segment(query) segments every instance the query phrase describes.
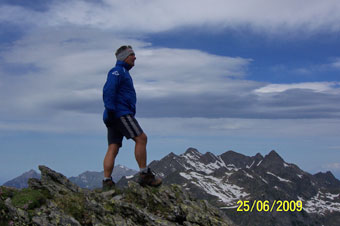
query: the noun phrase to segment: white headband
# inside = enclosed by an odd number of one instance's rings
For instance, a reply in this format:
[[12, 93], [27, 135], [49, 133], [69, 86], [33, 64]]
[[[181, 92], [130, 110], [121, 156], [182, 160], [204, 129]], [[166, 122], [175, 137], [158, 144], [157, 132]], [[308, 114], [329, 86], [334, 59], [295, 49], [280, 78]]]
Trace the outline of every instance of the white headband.
[[117, 55], [116, 56], [117, 60], [124, 61], [129, 55], [134, 54], [135, 54], [133, 50], [130, 48], [128, 48], [122, 51], [122, 52]]

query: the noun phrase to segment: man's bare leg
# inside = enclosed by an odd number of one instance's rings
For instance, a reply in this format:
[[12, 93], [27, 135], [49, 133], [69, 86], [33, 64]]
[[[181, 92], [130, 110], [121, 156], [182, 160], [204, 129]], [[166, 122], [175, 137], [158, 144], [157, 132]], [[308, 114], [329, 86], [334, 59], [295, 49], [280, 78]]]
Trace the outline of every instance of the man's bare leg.
[[135, 157], [140, 169], [146, 168], [147, 152], [146, 154], [147, 137], [145, 133], [142, 133], [142, 134], [132, 139], [135, 141]]
[[136, 160], [140, 168], [139, 181], [138, 181], [141, 186], [145, 186], [147, 185], [151, 186], [156, 187], [162, 184], [162, 180], [160, 178], [156, 178], [154, 174], [148, 169], [146, 169], [146, 163], [147, 155], [146, 150], [147, 140], [147, 136], [143, 133], [139, 136], [134, 138], [135, 143], [136, 141], [135, 148], [135, 154]]
[[104, 177], [108, 178], [111, 177], [111, 176], [114, 166], [115, 159], [118, 153], [119, 149], [119, 145], [117, 144], [110, 144], [109, 146], [103, 162], [104, 172]]

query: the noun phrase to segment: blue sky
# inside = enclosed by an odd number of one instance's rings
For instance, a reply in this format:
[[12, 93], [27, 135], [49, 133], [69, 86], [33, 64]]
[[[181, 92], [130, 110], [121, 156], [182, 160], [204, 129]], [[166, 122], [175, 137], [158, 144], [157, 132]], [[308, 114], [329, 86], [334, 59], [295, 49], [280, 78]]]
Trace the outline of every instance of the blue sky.
[[[44, 164], [68, 176], [75, 176], [87, 170], [102, 171], [102, 161], [106, 151], [106, 131], [101, 119], [103, 110], [102, 89], [108, 71], [115, 63], [114, 51], [121, 45], [128, 44], [133, 46], [137, 55], [136, 65], [131, 71], [138, 97], [137, 118], [149, 137], [148, 152], [148, 162], [162, 158], [170, 152], [180, 154], [190, 147], [194, 147], [203, 153], [210, 151], [217, 155], [229, 150], [252, 156], [258, 153], [265, 155], [274, 149], [288, 162], [293, 163], [310, 173], [330, 170], [340, 179], [340, 47], [340, 3], [334, 0], [286, 1], [247, 0], [243, 1], [127, 1], [37, 1], [9, 0], [0, 2], [0, 184], [31, 169], [37, 169], [38, 164]], [[116, 162], [135, 169], [137, 165], [133, 157], [133, 141], [125, 141]]]

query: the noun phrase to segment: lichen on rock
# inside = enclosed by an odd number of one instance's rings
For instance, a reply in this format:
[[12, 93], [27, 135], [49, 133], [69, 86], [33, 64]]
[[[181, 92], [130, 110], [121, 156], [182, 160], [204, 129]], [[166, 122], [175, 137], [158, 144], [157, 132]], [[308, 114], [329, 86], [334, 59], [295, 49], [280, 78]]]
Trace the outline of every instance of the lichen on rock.
[[198, 201], [194, 199], [180, 186], [176, 185], [162, 186], [158, 188], [146, 187], [142, 187], [137, 183], [130, 181], [127, 188], [123, 189], [116, 189], [106, 192], [102, 192], [98, 190], [90, 190], [82, 189], [72, 183], [63, 175], [52, 170], [45, 166], [39, 166], [41, 173], [41, 180], [35, 179], [29, 179], [29, 188], [20, 190], [4, 187], [0, 187], [0, 225], [23, 225], [123, 225], [202, 225], [206, 226], [211, 225], [235, 225], [225, 215], [205, 201]]

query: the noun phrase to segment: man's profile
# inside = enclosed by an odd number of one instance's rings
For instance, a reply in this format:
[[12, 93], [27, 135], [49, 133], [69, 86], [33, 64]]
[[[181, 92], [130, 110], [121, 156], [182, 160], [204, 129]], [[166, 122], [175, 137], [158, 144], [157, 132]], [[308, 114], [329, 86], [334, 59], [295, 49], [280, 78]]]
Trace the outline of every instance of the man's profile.
[[111, 176], [114, 166], [115, 159], [122, 145], [123, 137], [135, 140], [135, 158], [140, 169], [139, 180], [139, 184], [143, 186], [147, 185], [152, 186], [159, 186], [162, 182], [162, 180], [156, 177], [146, 165], [147, 155], [146, 149], [147, 141], [147, 137], [135, 117], [136, 111], [136, 102], [137, 100], [132, 78], [131, 77], [129, 71], [135, 64], [136, 56], [131, 46], [121, 46], [115, 53], [117, 60], [116, 65], [108, 73], [106, 82], [103, 88], [103, 98], [105, 109], [103, 115], [103, 120], [107, 128], [108, 149], [103, 162], [104, 171], [103, 190], [108, 190], [114, 187], [114, 183]]

